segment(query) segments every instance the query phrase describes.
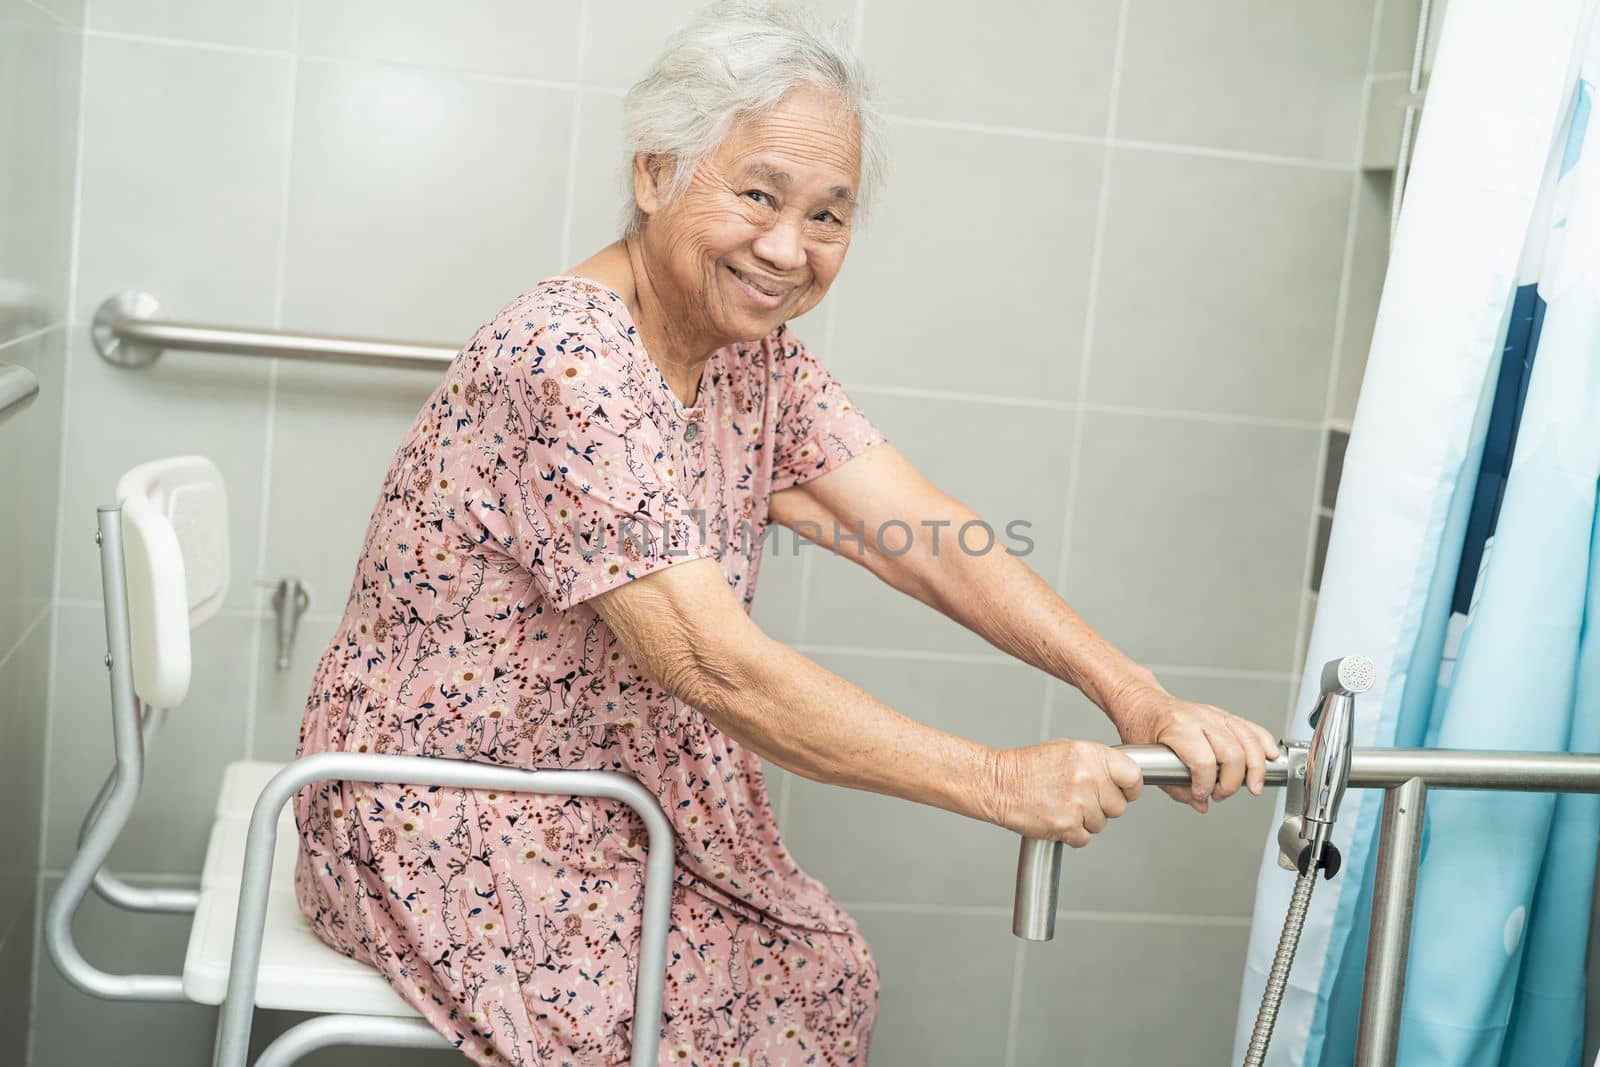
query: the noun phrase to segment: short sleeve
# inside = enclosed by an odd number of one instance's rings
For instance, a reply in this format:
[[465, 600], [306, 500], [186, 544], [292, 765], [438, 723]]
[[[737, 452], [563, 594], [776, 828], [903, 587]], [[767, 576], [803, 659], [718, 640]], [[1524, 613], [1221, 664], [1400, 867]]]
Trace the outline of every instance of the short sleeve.
[[447, 391], [471, 389], [478, 395], [461, 398], [476, 443], [469, 459], [482, 474], [481, 485], [461, 496], [478, 517], [485, 536], [524, 566], [547, 601], [559, 611], [673, 563], [715, 555], [695, 530], [677, 481], [681, 462], [656, 423], [634, 361], [645, 356], [601, 325], [606, 311], [576, 306], [553, 305], [535, 313], [503, 312], [468, 344], [477, 357], [460, 365], [471, 370], [469, 384], [449, 383]]
[[775, 492], [801, 484], [833, 469], [886, 438], [848, 397], [839, 382], [811, 353], [805, 344], [784, 324], [775, 334], [770, 386], [773, 399], [773, 461], [770, 491]]

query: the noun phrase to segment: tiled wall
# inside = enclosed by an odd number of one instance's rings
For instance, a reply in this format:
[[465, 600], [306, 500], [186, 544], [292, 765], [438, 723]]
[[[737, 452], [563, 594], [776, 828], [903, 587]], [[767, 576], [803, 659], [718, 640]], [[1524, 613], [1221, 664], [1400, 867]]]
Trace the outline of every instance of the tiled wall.
[[40, 837], [49, 676], [53, 639], [52, 585], [56, 557], [64, 353], [68, 337], [69, 269], [82, 40], [81, 7], [72, 1], [0, 0], [0, 364], [24, 366], [35, 375], [40, 390], [30, 405], [0, 420], [0, 811], [4, 811], [4, 858], [0, 865], [0, 1064], [25, 1064], [37, 937]]
[[[1384, 0], [1289, 6], [1269, 0], [827, 1], [820, 6], [850, 21], [893, 115], [890, 187], [829, 299], [795, 324], [893, 441], [938, 482], [988, 516], [1033, 523], [1031, 565], [1173, 690], [1283, 728], [1298, 666], [1323, 437], [1348, 328], [1362, 92]], [[222, 616], [199, 635], [194, 693], [151, 756], [149, 791], [113, 856], [120, 869], [176, 881], [196, 870], [221, 762], [290, 755], [311, 668], [342, 607], [362, 530], [392, 449], [432, 384], [428, 375], [174, 353], [140, 372], [110, 367], [89, 346], [86, 323], [104, 297], [138, 286], [175, 318], [457, 343], [532, 281], [572, 266], [615, 237], [622, 214], [621, 96], [692, 3], [609, 0], [381, 4], [373, 0], [90, 0], [83, 42], [82, 159], [71, 327], [49, 335], [67, 347], [64, 473], [44, 843], [47, 893], [69, 858], [77, 823], [110, 757], [92, 512], [125, 467], [152, 457], [197, 450], [217, 460], [231, 489], [234, 585]], [[1016, 840], [999, 829], [876, 795], [829, 789], [772, 768], [782, 827], [795, 854], [861, 921], [882, 963], [883, 1000], [872, 1064], [1213, 1063], [1227, 1057], [1267, 805], [1241, 795], [1202, 819], [1153, 792], [1103, 840], [1069, 858], [1056, 941], [1024, 946], [1008, 932]], [[993, 745], [1018, 746], [1060, 734], [1115, 740], [1107, 723], [1076, 691], [1024, 668], [843, 562], [809, 551], [767, 560], [757, 610], [761, 624], [908, 714]], [[45, 961], [39, 972], [35, 1067], [98, 1062], [165, 1064], [203, 1060], [214, 1012], [184, 1007], [110, 1008], [68, 990]], [[183, 925], [134, 919], [135, 938], [97, 908], [85, 920], [114, 964], [176, 965]], [[277, 671], [266, 583], [293, 574], [313, 595], [287, 672]]]

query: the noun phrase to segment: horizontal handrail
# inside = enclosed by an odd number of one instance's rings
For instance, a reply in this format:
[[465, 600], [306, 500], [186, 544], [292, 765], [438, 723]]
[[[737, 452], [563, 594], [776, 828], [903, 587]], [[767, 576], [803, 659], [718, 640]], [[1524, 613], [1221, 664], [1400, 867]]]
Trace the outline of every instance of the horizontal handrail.
[[[1422, 779], [1430, 788], [1507, 791], [1600, 793], [1600, 754], [1585, 754], [1447, 749], [1354, 748], [1348, 782], [1350, 788], [1387, 788], [1401, 785], [1412, 779]], [[1146, 785], [1190, 785], [1191, 773], [1178, 756], [1164, 745], [1125, 745], [1117, 749], [1140, 766]], [[1289, 763], [1284, 756], [1266, 762], [1265, 785], [1285, 785]]]
[[441, 370], [459, 353], [459, 346], [393, 341], [347, 336], [302, 334], [290, 331], [188, 323], [155, 318], [160, 304], [151, 294], [130, 290], [107, 299], [97, 309], [91, 330], [97, 352], [108, 361], [124, 367], [142, 367], [154, 362], [165, 350], [185, 350], [297, 360], [412, 369]]
[[[1382, 833], [1380, 837], [1364, 990], [1358, 1027], [1356, 1064], [1362, 1067], [1393, 1067], [1397, 1045], [1425, 796], [1430, 788], [1565, 793], [1600, 793], [1600, 754], [1583, 754], [1472, 750], [1351, 748], [1347, 787], [1386, 789]], [[1064, 846], [1062, 841], [1021, 837], [1013, 910], [1013, 934], [1026, 940], [1041, 941], [1053, 938]], [[1191, 785], [1191, 771], [1173, 751], [1163, 745], [1118, 745], [1118, 750], [1138, 764], [1145, 785]], [[1305, 787], [1305, 743], [1279, 741], [1286, 754], [1266, 763], [1264, 785]], [[1299, 761], [1290, 759], [1292, 749], [1300, 755]]]
[[0, 363], [0, 421], [17, 414], [31, 402], [39, 391], [37, 377], [28, 369], [14, 364]]
[[[1600, 793], [1600, 754], [1580, 754], [1429, 749], [1354, 748], [1350, 753], [1349, 788], [1396, 788], [1418, 779], [1428, 788], [1507, 791]], [[1026, 940], [1049, 940], [1053, 933], [1064, 843], [1041, 838], [1022, 838], [1014, 902], [1013, 933]], [[1123, 745], [1116, 748], [1139, 765], [1145, 785], [1190, 785], [1192, 772], [1172, 750], [1162, 745]], [[1286, 755], [1265, 763], [1265, 786], [1282, 786], [1287, 784], [1290, 762]]]

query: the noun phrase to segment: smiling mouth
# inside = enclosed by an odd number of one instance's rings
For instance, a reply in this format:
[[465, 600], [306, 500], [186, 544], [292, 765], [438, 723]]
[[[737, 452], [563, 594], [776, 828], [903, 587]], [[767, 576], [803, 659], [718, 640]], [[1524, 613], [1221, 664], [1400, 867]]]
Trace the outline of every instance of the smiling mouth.
[[730, 272], [745, 285], [758, 292], [770, 297], [776, 297], [782, 295], [788, 291], [787, 289], [772, 291], [756, 283], [734, 268], [729, 267]]

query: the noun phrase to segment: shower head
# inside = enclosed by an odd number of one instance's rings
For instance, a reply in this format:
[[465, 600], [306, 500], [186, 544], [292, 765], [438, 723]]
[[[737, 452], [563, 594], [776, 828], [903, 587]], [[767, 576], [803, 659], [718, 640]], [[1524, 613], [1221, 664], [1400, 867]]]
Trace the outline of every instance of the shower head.
[[1325, 664], [1321, 677], [1321, 689], [1324, 696], [1333, 693], [1353, 695], [1368, 691], [1375, 680], [1375, 668], [1372, 662], [1364, 656], [1352, 655], [1332, 660]]
[[[1329, 877], [1336, 872], [1339, 860], [1329, 841], [1348, 778], [1354, 726], [1354, 696], [1370, 689], [1377, 676], [1371, 660], [1361, 656], [1346, 656], [1326, 662], [1321, 674], [1321, 694], [1309, 720], [1314, 732], [1308, 749], [1302, 833], [1309, 844], [1305, 861], [1308, 870], [1326, 866]], [[1328, 864], [1324, 862], [1324, 854], [1332, 851]]]

